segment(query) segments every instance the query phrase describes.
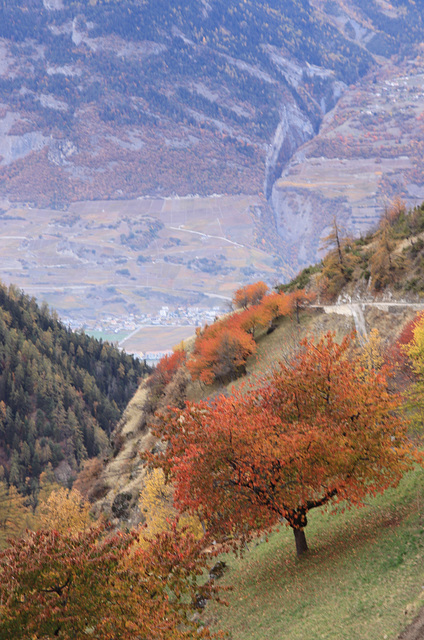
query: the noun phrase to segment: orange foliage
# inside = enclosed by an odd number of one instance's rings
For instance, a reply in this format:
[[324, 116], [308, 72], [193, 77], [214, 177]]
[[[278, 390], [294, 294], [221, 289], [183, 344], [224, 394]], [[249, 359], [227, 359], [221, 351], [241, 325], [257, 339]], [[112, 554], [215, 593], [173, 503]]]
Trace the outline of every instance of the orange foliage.
[[194, 351], [187, 363], [187, 367], [194, 378], [209, 384], [216, 379], [223, 381], [236, 378], [245, 364], [248, 357], [256, 351], [256, 345], [252, 336], [242, 329], [237, 323], [223, 320], [206, 327], [196, 341]]
[[378, 493], [396, 485], [417, 456], [407, 440], [406, 425], [396, 414], [401, 398], [389, 394], [384, 370], [371, 369], [365, 376], [358, 355], [351, 348], [352, 337], [346, 337], [339, 346], [330, 333], [317, 342], [303, 340], [300, 352], [289, 365], [283, 364], [265, 380], [262, 389], [242, 394], [238, 392], [228, 398], [222, 396], [212, 402], [189, 403], [185, 409], [166, 416], [155, 433], [171, 445], [162, 453], [149, 458], [176, 482], [175, 502], [180, 509], [201, 514], [216, 539], [226, 540], [230, 536], [241, 545], [255, 533], [274, 525], [284, 517], [294, 531], [298, 553], [307, 549], [303, 530], [307, 523], [307, 514], [310, 509], [344, 501], [351, 505], [361, 505], [366, 495]]
[[238, 290], [235, 295], [233, 301], [236, 306], [245, 308], [240, 312], [220, 320], [202, 330], [198, 330], [193, 354], [187, 362], [187, 366], [193, 378], [201, 380], [206, 383], [212, 383], [216, 378], [223, 382], [237, 377], [244, 369], [247, 358], [256, 352], [256, 345], [254, 339], [258, 330], [268, 328], [272, 329], [274, 321], [278, 318], [289, 315], [296, 309], [296, 313], [312, 300], [312, 296], [301, 290], [288, 294], [282, 292], [265, 295], [268, 288], [262, 281]]
[[245, 331], [254, 337], [256, 329], [267, 327], [271, 319], [271, 314], [267, 307], [263, 304], [249, 307], [236, 317], [240, 327]]
[[258, 281], [258, 282], [248, 285], [237, 290], [234, 295], [233, 299], [233, 303], [236, 308], [246, 308], [251, 305], [256, 305], [260, 303], [263, 298], [267, 293], [269, 289], [267, 285], [263, 281]]
[[283, 292], [279, 293], [272, 293], [264, 298], [262, 302], [262, 306], [269, 315], [271, 321], [283, 316], [290, 315], [292, 312], [292, 303], [291, 296], [294, 294], [285, 294]]

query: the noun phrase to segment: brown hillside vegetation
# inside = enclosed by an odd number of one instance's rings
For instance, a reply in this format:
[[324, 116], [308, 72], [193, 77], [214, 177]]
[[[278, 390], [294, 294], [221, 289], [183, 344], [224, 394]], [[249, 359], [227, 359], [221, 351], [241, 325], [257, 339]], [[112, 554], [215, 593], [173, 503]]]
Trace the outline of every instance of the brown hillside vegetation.
[[401, 299], [402, 297], [419, 302], [424, 294], [424, 241], [422, 237], [424, 230], [424, 204], [408, 211], [400, 199], [396, 199], [386, 210], [376, 229], [357, 239], [344, 235], [335, 217], [333, 221], [333, 230], [327, 238], [327, 247], [331, 247], [320, 264], [306, 268], [293, 280], [288, 284], [280, 287], [281, 291], [291, 291], [305, 287], [315, 291], [322, 302], [336, 300], [340, 294], [365, 300]]

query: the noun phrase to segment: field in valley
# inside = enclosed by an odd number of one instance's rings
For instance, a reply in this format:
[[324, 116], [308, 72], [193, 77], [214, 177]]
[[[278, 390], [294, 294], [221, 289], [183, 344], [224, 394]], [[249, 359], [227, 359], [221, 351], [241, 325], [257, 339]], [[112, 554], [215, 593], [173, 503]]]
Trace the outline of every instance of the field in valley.
[[[12, 283], [40, 300], [44, 300], [67, 321], [107, 335], [135, 335], [124, 345], [127, 350], [154, 350], [162, 348], [161, 334], [167, 334], [165, 344], [171, 346], [194, 332], [195, 324], [202, 324], [208, 311], [210, 316], [226, 311], [234, 291], [240, 284], [263, 278], [270, 284], [281, 281], [288, 271], [276, 266], [275, 258], [261, 241], [259, 221], [262, 203], [259, 197], [241, 195], [163, 199], [144, 198], [130, 201], [103, 201], [74, 203], [67, 212], [23, 207], [3, 210], [0, 216], [0, 248], [1, 252], [0, 279], [7, 284]], [[138, 335], [134, 333], [140, 325], [155, 322], [161, 307], [167, 307], [168, 318], [162, 321], [170, 327], [145, 330]]]

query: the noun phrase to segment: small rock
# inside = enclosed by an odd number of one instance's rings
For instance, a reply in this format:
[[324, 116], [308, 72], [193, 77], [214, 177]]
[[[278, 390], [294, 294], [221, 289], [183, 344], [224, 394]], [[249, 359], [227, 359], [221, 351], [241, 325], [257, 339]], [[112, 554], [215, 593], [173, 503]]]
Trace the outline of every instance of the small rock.
[[207, 603], [207, 599], [203, 596], [199, 594], [197, 594], [193, 602], [193, 607], [196, 609], [202, 610], [206, 607]]

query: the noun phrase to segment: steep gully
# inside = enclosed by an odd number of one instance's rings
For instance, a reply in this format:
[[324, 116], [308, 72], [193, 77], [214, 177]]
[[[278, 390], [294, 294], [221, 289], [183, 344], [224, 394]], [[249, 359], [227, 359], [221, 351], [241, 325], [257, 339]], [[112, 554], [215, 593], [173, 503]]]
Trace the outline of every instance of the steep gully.
[[[279, 55], [271, 48], [268, 52], [272, 62], [284, 77], [287, 84], [287, 90], [280, 108], [280, 120], [267, 153], [264, 183], [264, 192], [268, 201], [272, 204], [271, 199], [274, 183], [278, 180], [298, 149], [306, 142], [311, 140], [318, 133], [324, 117], [328, 113], [333, 109], [347, 88], [344, 82], [337, 80], [333, 71], [313, 65], [297, 64]], [[305, 83], [315, 84], [315, 79], [327, 86], [320, 99], [307, 90]], [[304, 101], [299, 101], [299, 89], [308, 94], [308, 108]]]
[[[280, 120], [267, 153], [264, 180], [264, 193], [273, 216], [277, 230], [282, 240], [286, 240], [284, 230], [279, 223], [281, 215], [273, 195], [276, 182], [280, 179], [283, 173], [289, 166], [300, 147], [311, 140], [318, 134], [325, 115], [333, 109], [347, 89], [347, 85], [336, 79], [331, 71], [313, 66], [296, 68], [296, 74], [293, 73], [293, 64], [288, 69], [286, 59], [273, 60], [280, 69], [288, 82], [289, 88], [280, 107]], [[331, 85], [331, 89], [326, 94], [326, 100], [323, 96], [319, 101], [309, 94], [309, 110], [299, 102], [297, 91], [301, 83], [302, 76], [306, 77], [312, 84], [315, 78], [324, 79]]]
[[315, 133], [313, 125], [311, 121], [299, 108], [296, 103], [283, 105], [281, 111], [281, 118], [268, 151], [265, 170], [264, 191], [266, 197], [272, 208], [272, 202], [271, 197], [274, 184], [280, 177], [284, 169], [300, 146], [314, 137]]

